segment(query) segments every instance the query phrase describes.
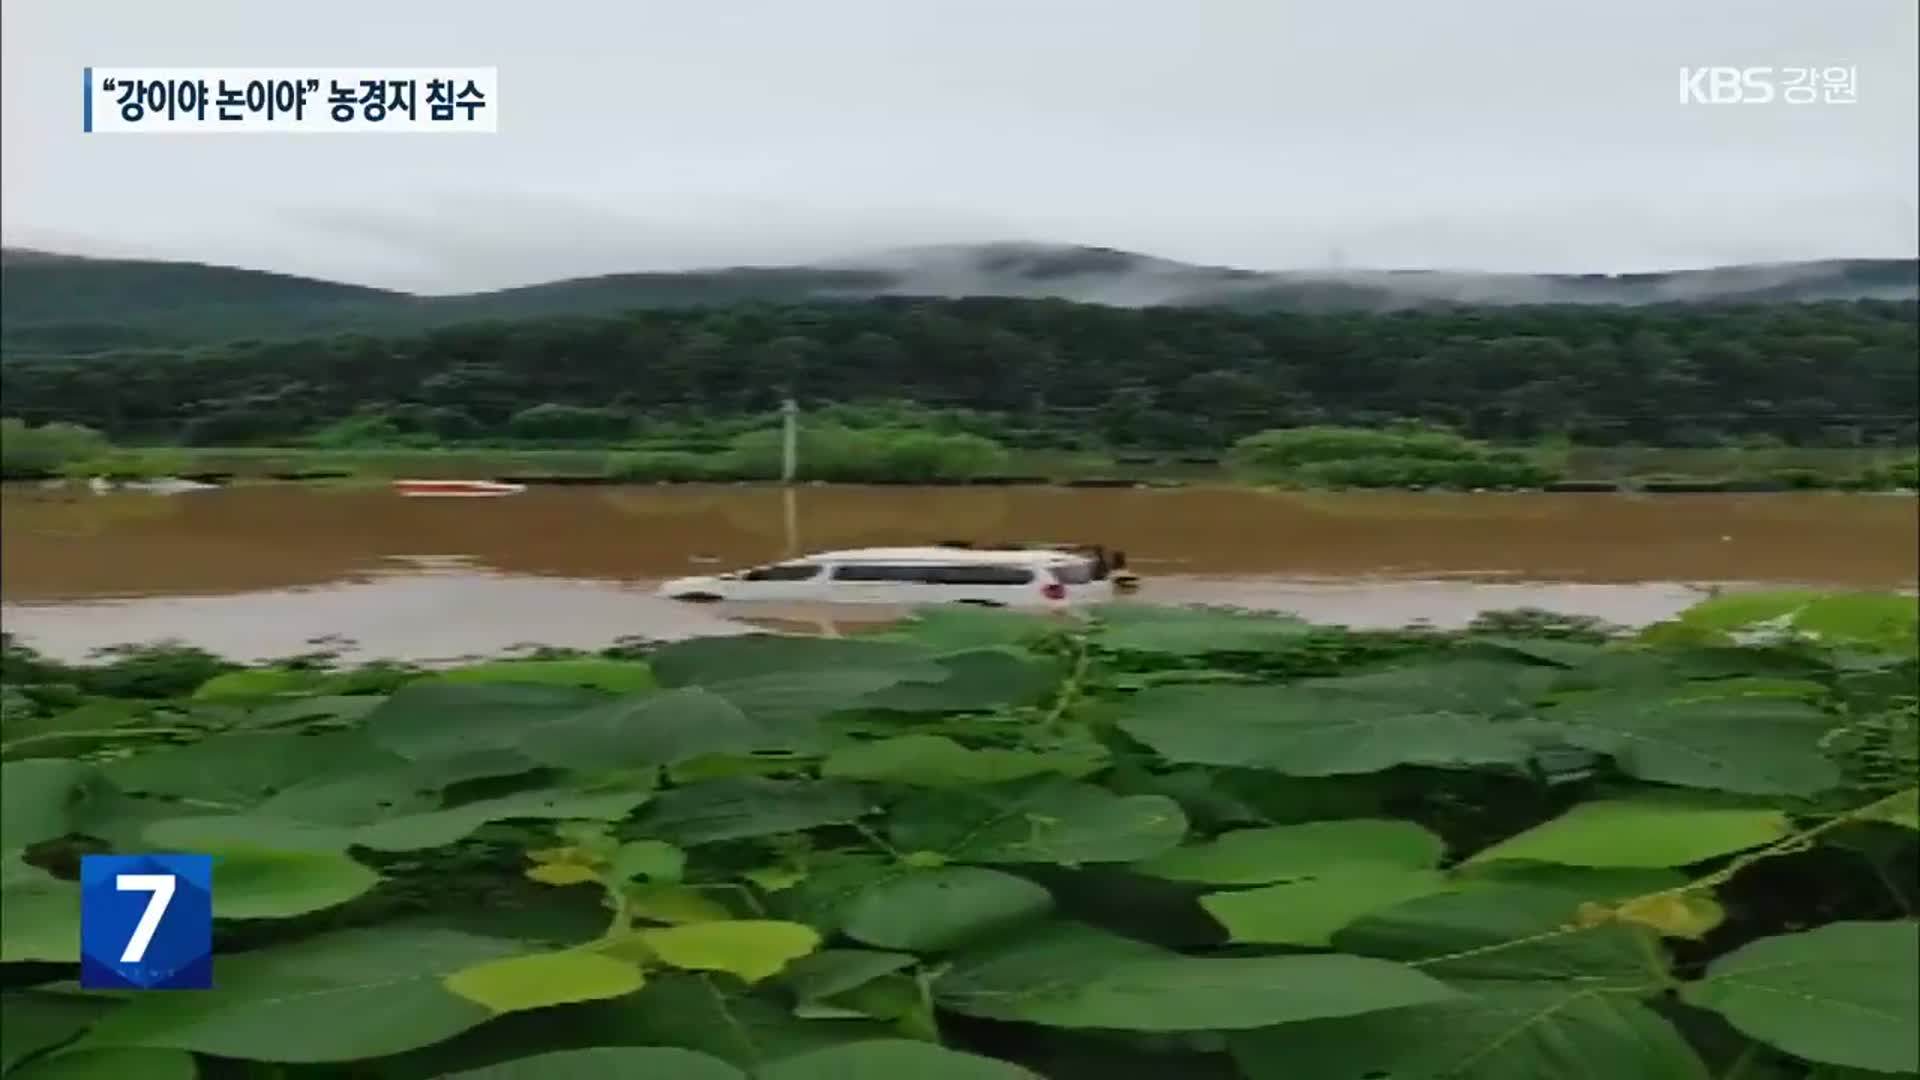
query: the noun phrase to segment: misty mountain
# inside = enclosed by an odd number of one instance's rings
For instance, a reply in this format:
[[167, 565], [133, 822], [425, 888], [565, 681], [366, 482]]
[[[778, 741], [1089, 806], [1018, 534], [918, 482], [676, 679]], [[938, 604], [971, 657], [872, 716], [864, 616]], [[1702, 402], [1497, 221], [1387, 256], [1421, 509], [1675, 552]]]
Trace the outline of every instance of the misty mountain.
[[1623, 275], [1527, 274], [1437, 270], [1328, 269], [1268, 272], [1192, 264], [1106, 248], [1032, 244], [914, 247], [808, 266], [758, 267], [605, 275], [472, 294], [424, 296], [269, 272], [180, 262], [98, 259], [19, 249], [0, 249], [0, 346], [8, 353], [72, 353], [131, 347], [417, 329], [465, 321], [607, 314], [629, 309], [760, 303], [845, 302], [892, 296], [1034, 298], [1117, 306], [1214, 306], [1246, 311], [1385, 311], [1465, 305], [1601, 304], [1606, 305], [1781, 303], [1920, 297], [1920, 259], [1829, 260]]

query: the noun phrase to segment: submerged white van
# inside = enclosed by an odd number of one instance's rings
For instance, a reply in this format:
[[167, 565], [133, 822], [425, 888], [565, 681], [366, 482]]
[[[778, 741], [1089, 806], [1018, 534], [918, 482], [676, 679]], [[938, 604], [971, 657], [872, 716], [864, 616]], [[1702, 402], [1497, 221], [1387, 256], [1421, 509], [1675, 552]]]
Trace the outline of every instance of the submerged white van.
[[[988, 549], [956, 545], [948, 546], [869, 548], [826, 552], [730, 573], [682, 578], [666, 582], [658, 590], [661, 596], [687, 601], [800, 601], [912, 605], [951, 602], [997, 606], [1059, 608], [1111, 599], [1115, 588], [1114, 566], [1101, 549], [1049, 547]], [[1116, 554], [1114, 562], [1124, 566], [1124, 557]]]

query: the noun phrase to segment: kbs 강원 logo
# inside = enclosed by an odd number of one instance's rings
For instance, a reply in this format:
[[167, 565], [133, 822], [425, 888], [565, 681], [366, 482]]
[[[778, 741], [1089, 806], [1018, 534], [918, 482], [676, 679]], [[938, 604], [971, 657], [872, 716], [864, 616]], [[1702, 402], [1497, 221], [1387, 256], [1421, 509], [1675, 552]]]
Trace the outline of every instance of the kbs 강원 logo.
[[88, 989], [206, 989], [212, 987], [212, 857], [204, 855], [162, 854], [154, 855], [83, 855], [81, 869], [81, 987]]

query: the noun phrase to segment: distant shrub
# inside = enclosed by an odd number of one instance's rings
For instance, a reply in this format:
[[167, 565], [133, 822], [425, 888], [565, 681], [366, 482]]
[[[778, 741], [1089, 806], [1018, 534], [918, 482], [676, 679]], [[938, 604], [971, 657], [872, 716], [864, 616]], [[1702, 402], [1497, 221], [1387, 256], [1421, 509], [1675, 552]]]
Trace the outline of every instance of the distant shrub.
[[[798, 437], [799, 477], [805, 479], [845, 482], [921, 482], [983, 475], [1004, 466], [1006, 449], [996, 441], [974, 434], [886, 428], [855, 429], [831, 424], [804, 425]], [[784, 438], [779, 430], [760, 430], [738, 435], [726, 457], [732, 473], [746, 478], [769, 479], [780, 476]]]
[[1516, 451], [1496, 449], [1446, 431], [1419, 428], [1367, 429], [1322, 426], [1261, 432], [1238, 441], [1228, 455], [1229, 465], [1238, 471], [1314, 487], [1391, 488], [1438, 487], [1465, 488], [1535, 487], [1558, 478], [1559, 471], [1541, 458]]
[[90, 428], [64, 423], [50, 423], [34, 428], [18, 418], [0, 419], [0, 476], [9, 479], [43, 478], [58, 475], [73, 464], [101, 457], [113, 448], [102, 434]]
[[519, 439], [583, 440], [617, 438], [628, 434], [632, 427], [632, 418], [617, 410], [548, 403], [533, 406], [513, 414], [507, 422], [508, 432]]
[[608, 471], [613, 478], [631, 482], [691, 482], [729, 478], [726, 460], [716, 460], [713, 456], [684, 451], [654, 450], [616, 454], [609, 460]]

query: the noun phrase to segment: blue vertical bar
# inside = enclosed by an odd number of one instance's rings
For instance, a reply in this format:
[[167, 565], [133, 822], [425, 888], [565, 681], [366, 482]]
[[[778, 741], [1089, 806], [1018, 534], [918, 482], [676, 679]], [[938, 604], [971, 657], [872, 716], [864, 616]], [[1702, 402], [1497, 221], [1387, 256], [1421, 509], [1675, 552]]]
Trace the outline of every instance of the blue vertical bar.
[[91, 67], [85, 67], [83, 71], [83, 133], [92, 133], [92, 108], [93, 104]]

